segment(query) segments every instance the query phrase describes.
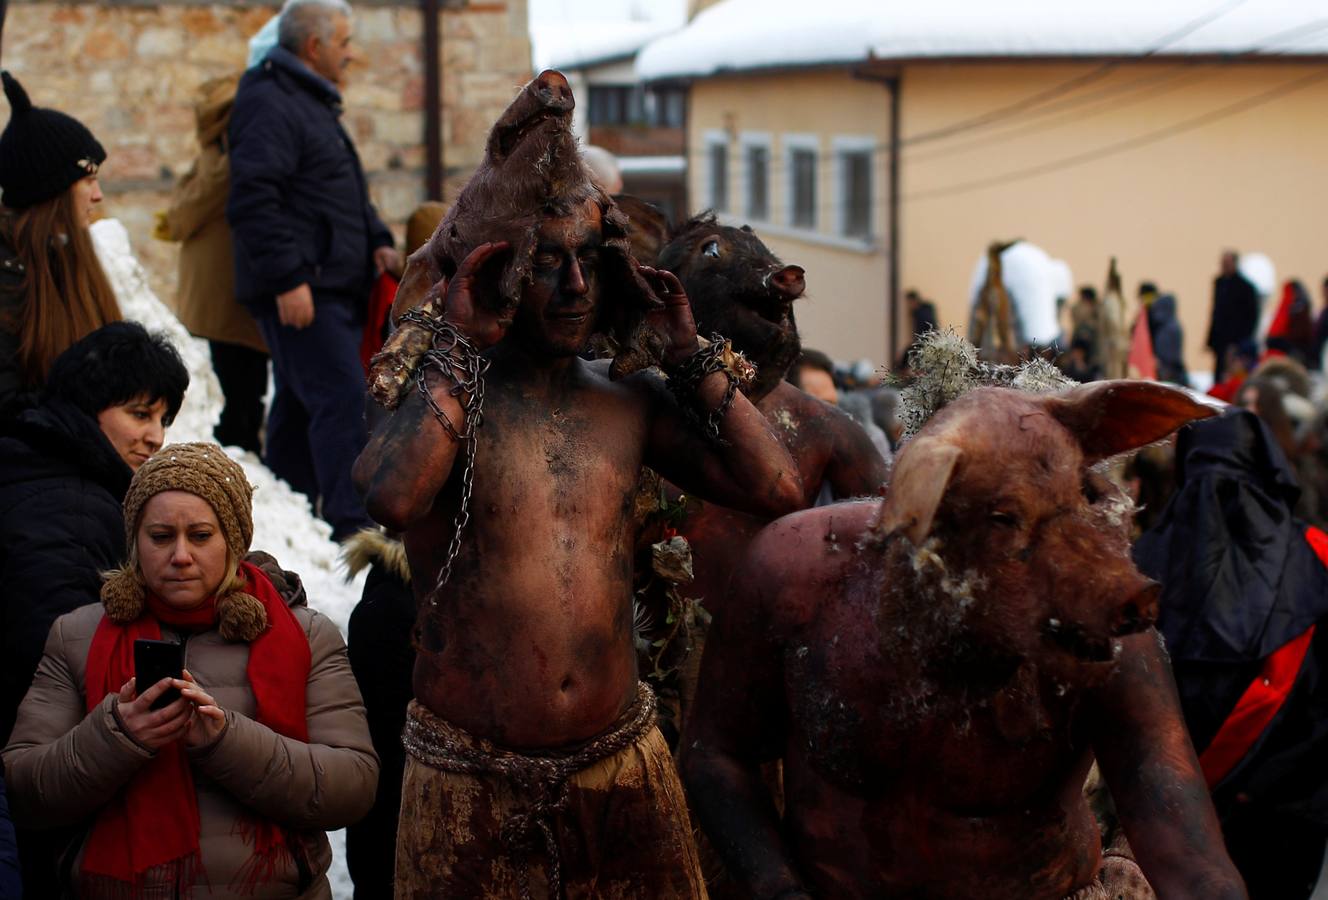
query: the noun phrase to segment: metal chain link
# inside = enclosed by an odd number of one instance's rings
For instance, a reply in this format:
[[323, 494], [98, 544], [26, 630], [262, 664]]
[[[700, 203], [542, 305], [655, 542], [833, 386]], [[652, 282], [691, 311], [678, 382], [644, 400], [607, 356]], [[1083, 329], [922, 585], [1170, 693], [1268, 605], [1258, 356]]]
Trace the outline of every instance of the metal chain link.
[[[725, 443], [720, 436], [720, 426], [735, 398], [741, 379], [725, 361], [725, 356], [732, 351], [728, 341], [718, 334], [713, 334], [709, 345], [695, 352], [669, 374], [668, 385], [681, 406], [692, 420], [698, 424], [709, 438], [716, 443]], [[702, 418], [695, 408], [698, 404], [697, 390], [704, 379], [715, 372], [722, 372], [729, 383], [721, 403]]]
[[[469, 340], [441, 316], [431, 316], [418, 309], [413, 309], [401, 316], [401, 322], [413, 322], [433, 333], [432, 347], [421, 358], [417, 372], [416, 385], [429, 408], [437, 420], [454, 440], [464, 445], [460, 503], [454, 522], [454, 528], [444, 564], [428, 600], [429, 606], [437, 606], [440, 590], [450, 579], [454, 563], [460, 551], [462, 533], [469, 523], [478, 430], [482, 424], [485, 393], [484, 375], [491, 364]], [[461, 402], [466, 420], [462, 430], [458, 430], [445, 411], [438, 405], [427, 383], [426, 373], [432, 367], [453, 384], [448, 393]]]

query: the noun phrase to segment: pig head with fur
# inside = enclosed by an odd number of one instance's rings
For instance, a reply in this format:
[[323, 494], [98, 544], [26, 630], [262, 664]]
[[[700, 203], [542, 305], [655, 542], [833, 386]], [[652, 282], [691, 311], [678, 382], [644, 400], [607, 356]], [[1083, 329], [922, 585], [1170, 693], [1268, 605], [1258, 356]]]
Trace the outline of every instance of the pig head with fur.
[[805, 272], [800, 266], [783, 264], [749, 226], [722, 226], [712, 212], [695, 217], [678, 228], [659, 254], [659, 266], [678, 275], [690, 300], [699, 333], [720, 333], [757, 365], [756, 379], [743, 392], [754, 400], [766, 395], [784, 376], [802, 351], [793, 306], [805, 291]]
[[529, 278], [541, 220], [573, 214], [591, 202], [601, 211], [603, 243], [600, 249], [600, 325], [620, 342], [645, 350], [647, 358], [659, 349], [643, 326], [645, 311], [656, 302], [649, 287], [636, 271], [628, 240], [628, 221], [609, 196], [595, 184], [583, 162], [571, 127], [575, 100], [565, 77], [548, 69], [527, 84], [492, 127], [483, 158], [428, 242], [411, 256], [393, 307], [394, 320], [423, 302], [429, 289], [441, 279], [450, 278], [473, 248], [487, 242], [506, 241], [512, 246], [499, 273], [488, 273], [486, 296], [500, 310], [513, 311], [520, 301], [523, 285]]
[[1157, 616], [1158, 586], [1140, 574], [1130, 559], [1129, 537], [1133, 502], [1093, 467], [1105, 459], [1161, 439], [1186, 422], [1214, 413], [1179, 390], [1139, 381], [1100, 382], [1042, 396], [993, 386], [972, 390], [942, 409], [901, 452], [873, 531], [886, 551], [885, 607], [907, 628], [882, 628], [882, 653], [924, 661], [930, 682], [999, 685], [1029, 663], [1068, 688], [1100, 683], [1113, 671], [1121, 636], [1150, 628]]

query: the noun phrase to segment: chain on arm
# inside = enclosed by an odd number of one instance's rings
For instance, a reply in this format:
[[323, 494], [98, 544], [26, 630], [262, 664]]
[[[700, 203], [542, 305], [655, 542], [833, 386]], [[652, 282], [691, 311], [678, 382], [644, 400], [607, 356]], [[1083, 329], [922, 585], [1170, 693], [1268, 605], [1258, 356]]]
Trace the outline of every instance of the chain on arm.
[[[752, 383], [756, 374], [756, 367], [740, 353], [733, 350], [730, 342], [718, 334], [712, 334], [708, 344], [695, 352], [675, 368], [668, 372], [668, 386], [681, 407], [692, 421], [700, 427], [709, 439], [721, 445], [725, 443], [720, 435], [720, 425], [731, 407], [739, 388]], [[724, 396], [718, 406], [711, 411], [698, 410], [699, 402], [698, 388], [707, 377], [716, 372], [723, 372], [728, 382]]]
[[[431, 348], [422, 355], [416, 374], [417, 388], [436, 419], [454, 440], [464, 445], [460, 502], [446, 558], [428, 601], [431, 607], [437, 605], [439, 592], [450, 578], [454, 562], [460, 551], [462, 533], [469, 522], [478, 429], [482, 425], [485, 390], [484, 376], [490, 365], [473, 343], [442, 317], [428, 314], [417, 308], [402, 315], [400, 322], [414, 322], [433, 334]], [[465, 425], [459, 430], [436, 401], [427, 383], [426, 373], [431, 368], [453, 383], [448, 393], [459, 401], [465, 414]]]

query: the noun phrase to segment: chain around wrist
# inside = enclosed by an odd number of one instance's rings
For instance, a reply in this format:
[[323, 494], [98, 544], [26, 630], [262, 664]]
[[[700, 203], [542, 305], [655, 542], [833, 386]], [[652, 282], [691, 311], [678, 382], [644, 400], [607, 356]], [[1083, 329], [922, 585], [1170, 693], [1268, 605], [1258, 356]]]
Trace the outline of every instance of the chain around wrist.
[[[679, 404], [693, 421], [698, 424], [711, 440], [721, 443], [720, 425], [732, 404], [739, 387], [750, 382], [755, 377], [756, 368], [739, 353], [732, 350], [731, 343], [718, 334], [712, 334], [709, 343], [701, 347], [667, 371], [669, 387]], [[699, 387], [708, 376], [717, 372], [724, 374], [728, 382], [725, 394], [717, 408], [710, 411], [700, 409]]]

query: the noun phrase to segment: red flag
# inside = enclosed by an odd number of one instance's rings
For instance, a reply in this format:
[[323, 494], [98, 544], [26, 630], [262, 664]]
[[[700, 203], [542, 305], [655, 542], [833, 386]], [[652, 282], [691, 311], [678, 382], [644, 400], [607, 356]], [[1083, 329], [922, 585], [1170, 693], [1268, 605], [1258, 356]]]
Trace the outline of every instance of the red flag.
[[1147, 322], [1147, 309], [1140, 311], [1136, 318], [1132, 331], [1131, 347], [1128, 359], [1128, 375], [1133, 378], [1156, 380], [1157, 376], [1155, 358], [1150, 334]]

